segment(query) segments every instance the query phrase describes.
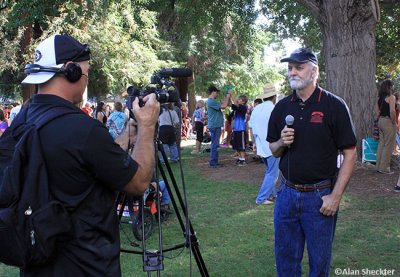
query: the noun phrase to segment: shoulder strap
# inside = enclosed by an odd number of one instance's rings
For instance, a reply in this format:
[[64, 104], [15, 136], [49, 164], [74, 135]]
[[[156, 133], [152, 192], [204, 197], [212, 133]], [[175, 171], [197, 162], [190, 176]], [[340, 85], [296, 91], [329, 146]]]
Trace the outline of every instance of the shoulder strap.
[[41, 114], [35, 119], [34, 118], [33, 122], [38, 130], [39, 129], [51, 121], [57, 118], [70, 114], [79, 114], [83, 112], [79, 110], [73, 110], [69, 108], [65, 107], [55, 107], [46, 111]]

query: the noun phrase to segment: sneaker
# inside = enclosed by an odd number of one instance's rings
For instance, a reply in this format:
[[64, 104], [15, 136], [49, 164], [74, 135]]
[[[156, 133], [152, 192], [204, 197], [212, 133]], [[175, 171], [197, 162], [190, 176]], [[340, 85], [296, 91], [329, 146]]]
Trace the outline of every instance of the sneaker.
[[239, 165], [240, 161], [240, 159], [237, 159], [235, 163], [237, 165]]
[[276, 201], [276, 197], [275, 196], [273, 197], [267, 198], [268, 201], [275, 202]]
[[239, 166], [246, 166], [247, 164], [245, 160], [239, 160], [239, 163], [236, 164]]
[[256, 204], [269, 205], [274, 204], [274, 202], [270, 201], [268, 199], [262, 202], [257, 202], [256, 200]]
[[400, 192], [400, 186], [396, 186], [394, 189], [395, 192]]

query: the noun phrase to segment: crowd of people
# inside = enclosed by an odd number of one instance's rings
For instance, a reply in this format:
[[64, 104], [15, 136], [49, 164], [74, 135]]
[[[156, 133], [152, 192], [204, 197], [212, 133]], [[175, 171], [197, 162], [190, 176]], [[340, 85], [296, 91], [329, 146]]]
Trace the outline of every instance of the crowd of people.
[[11, 104], [6, 104], [1, 108], [0, 109], [0, 137], [4, 132], [7, 128], [8, 128], [15, 117], [19, 112], [21, 108], [21, 105], [17, 102], [15, 102]]

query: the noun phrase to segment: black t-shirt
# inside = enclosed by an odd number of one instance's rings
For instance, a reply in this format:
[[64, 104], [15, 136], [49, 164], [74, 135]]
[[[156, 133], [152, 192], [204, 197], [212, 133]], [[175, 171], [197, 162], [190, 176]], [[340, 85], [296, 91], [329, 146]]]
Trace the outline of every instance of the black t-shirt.
[[356, 145], [356, 137], [351, 117], [345, 102], [340, 98], [327, 91], [317, 87], [311, 96], [304, 102], [294, 93], [283, 99], [277, 103], [272, 113], [269, 121], [267, 141], [271, 143], [280, 139], [281, 131], [286, 124], [285, 119], [287, 115], [291, 115], [295, 118], [293, 126], [295, 132], [294, 141], [290, 148], [286, 149], [281, 158], [279, 167], [284, 177], [294, 183], [305, 184], [312, 184], [327, 179], [333, 178], [337, 172], [337, 160], [338, 150], [342, 150]]
[[[82, 113], [67, 115], [56, 119], [44, 126], [39, 132], [42, 142], [44, 155], [49, 175], [49, 184], [53, 196], [64, 204], [71, 213], [74, 231], [74, 238], [62, 249], [55, 255], [54, 260], [47, 264], [26, 270], [21, 276], [121, 276], [119, 258], [120, 252], [119, 229], [115, 206], [115, 191], [120, 190], [129, 182], [135, 173], [138, 166], [136, 162], [114, 142], [107, 129], [98, 121]], [[51, 107], [58, 106], [68, 107], [72, 110], [80, 110], [69, 102], [54, 95], [35, 95], [29, 109], [28, 117], [35, 117]]]
[[385, 117], [383, 116], [390, 117], [390, 107], [389, 103], [386, 102], [385, 99], [388, 96], [383, 96], [385, 97], [379, 98], [378, 103], [379, 108], [380, 112], [380, 116]]

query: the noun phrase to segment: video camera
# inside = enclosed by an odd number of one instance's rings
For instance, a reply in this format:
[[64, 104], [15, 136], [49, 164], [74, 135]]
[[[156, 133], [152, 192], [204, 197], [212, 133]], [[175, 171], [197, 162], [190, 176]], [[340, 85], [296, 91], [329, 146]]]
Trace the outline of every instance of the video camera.
[[174, 82], [169, 79], [172, 77], [188, 77], [192, 76], [192, 70], [185, 68], [164, 68], [153, 74], [150, 79], [150, 84], [155, 86], [147, 86], [143, 88], [132, 86], [127, 87], [128, 98], [126, 103], [129, 110], [133, 109], [132, 108], [132, 103], [138, 96], [139, 100], [139, 106], [142, 107], [144, 106], [143, 98], [151, 93], [155, 93], [157, 101], [161, 103], [176, 103], [180, 101], [179, 94], [176, 87]]

